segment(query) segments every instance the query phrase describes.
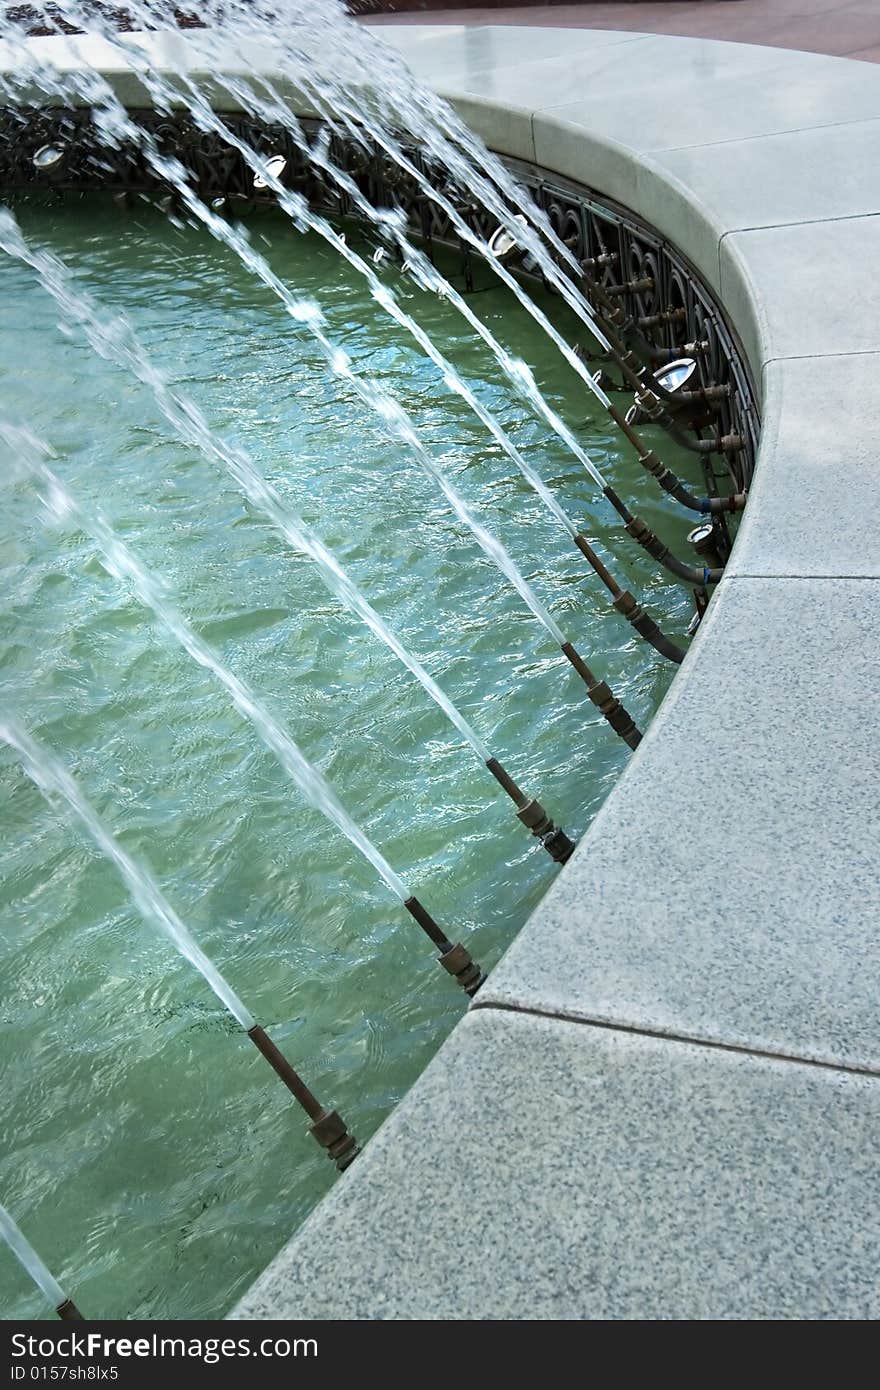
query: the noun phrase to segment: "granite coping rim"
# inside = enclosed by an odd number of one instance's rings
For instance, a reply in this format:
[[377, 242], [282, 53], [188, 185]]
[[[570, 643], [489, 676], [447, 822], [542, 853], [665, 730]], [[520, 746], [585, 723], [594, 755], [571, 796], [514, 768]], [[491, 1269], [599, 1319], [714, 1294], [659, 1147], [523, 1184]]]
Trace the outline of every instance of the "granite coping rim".
[[357, 1162], [316, 1209], [228, 1315], [232, 1320], [597, 1320], [843, 1318], [876, 1316], [879, 1304], [875, 1274], [880, 1225], [872, 1195], [880, 1168], [869, 1137], [880, 1113], [880, 1082], [875, 1078], [706, 1048], [522, 1013], [478, 1010], [467, 1014]]

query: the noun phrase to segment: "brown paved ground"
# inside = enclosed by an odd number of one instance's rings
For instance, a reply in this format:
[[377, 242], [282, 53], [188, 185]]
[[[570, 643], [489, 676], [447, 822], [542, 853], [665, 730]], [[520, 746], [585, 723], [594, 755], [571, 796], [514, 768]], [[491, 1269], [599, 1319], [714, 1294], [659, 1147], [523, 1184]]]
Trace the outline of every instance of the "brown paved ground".
[[491, 24], [560, 26], [628, 30], [729, 40], [813, 51], [880, 63], [880, 0], [625, 0], [621, 3], [592, 3], [548, 5], [533, 7], [494, 7], [440, 10], [431, 7], [392, 15], [370, 16], [370, 23]]

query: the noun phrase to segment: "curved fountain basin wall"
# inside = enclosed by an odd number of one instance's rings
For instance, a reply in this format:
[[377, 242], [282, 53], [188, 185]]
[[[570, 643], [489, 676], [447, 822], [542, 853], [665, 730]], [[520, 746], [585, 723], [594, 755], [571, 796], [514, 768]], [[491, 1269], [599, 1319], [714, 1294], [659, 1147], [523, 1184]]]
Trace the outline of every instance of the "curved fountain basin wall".
[[[878, 751], [871, 726], [877, 675], [879, 561], [871, 546], [880, 396], [880, 292], [872, 269], [880, 239], [880, 69], [841, 60], [735, 45], [590, 31], [402, 28], [381, 31], [497, 151], [591, 186], [634, 210], [671, 238], [716, 290], [745, 346], [764, 404], [756, 481], [733, 556], [694, 645], [649, 733], [579, 849], [435, 1060], [360, 1158], [234, 1311], [233, 1317], [867, 1317], [877, 1314], [878, 1156], [870, 1138], [880, 1108], [877, 933]], [[115, 71], [116, 90], [132, 105], [144, 105], [144, 90], [129, 71]], [[177, 58], [187, 45], [177, 36], [157, 39]]]

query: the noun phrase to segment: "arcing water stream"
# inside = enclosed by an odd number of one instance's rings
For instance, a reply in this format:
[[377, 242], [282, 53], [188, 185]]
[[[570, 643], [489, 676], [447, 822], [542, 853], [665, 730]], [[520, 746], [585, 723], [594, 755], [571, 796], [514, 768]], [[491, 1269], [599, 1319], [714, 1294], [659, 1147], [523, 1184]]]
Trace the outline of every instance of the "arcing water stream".
[[27, 774], [48, 799], [61, 798], [104, 855], [118, 871], [141, 915], [168, 938], [177, 950], [199, 973], [219, 1000], [246, 1032], [254, 1026], [254, 1018], [211, 961], [198, 946], [147, 870], [127, 853], [105, 825], [62, 763], [52, 753], [29, 734], [17, 719], [8, 714], [0, 713], [0, 740], [14, 750]]

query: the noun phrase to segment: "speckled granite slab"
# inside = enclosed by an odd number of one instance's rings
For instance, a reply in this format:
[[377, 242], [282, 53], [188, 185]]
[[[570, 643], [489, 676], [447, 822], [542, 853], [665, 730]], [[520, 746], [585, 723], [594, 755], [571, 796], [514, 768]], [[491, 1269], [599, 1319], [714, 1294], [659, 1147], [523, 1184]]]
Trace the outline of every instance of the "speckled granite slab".
[[234, 1310], [233, 1318], [350, 1319], [615, 1319], [872, 1318], [880, 1313], [877, 1271], [880, 1258], [880, 1155], [875, 1141], [880, 1117], [880, 1079], [495, 1010], [469, 1014], [357, 1163]]

